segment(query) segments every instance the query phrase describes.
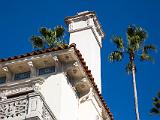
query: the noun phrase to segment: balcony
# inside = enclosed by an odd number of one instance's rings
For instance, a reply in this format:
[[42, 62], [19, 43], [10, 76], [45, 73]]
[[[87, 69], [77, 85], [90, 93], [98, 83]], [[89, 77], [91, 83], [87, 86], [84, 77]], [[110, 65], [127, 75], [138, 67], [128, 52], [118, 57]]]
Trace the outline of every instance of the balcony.
[[0, 120], [56, 120], [55, 116], [53, 114], [45, 102], [41, 94], [39, 93], [37, 93], [33, 92], [35, 93], [30, 93], [17, 97], [12, 96], [9, 98], [4, 100], [0, 100]]

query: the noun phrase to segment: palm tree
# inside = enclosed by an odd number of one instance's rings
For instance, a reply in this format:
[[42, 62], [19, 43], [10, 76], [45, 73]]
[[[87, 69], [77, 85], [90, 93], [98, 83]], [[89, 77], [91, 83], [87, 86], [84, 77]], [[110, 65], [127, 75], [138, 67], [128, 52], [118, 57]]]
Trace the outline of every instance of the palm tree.
[[160, 92], [158, 92], [157, 96], [153, 98], [153, 103], [154, 107], [152, 108], [150, 112], [153, 114], [158, 115], [160, 115]]
[[63, 38], [64, 38], [64, 31], [65, 31], [63, 27], [62, 26], [58, 26], [53, 29], [43, 27], [39, 29], [40, 35], [41, 36], [32, 36], [31, 39], [32, 44], [33, 48], [36, 48], [41, 49], [47, 47], [55, 47], [60, 46], [64, 44], [65, 44], [65, 42]]
[[[138, 100], [137, 95], [136, 80], [135, 76], [136, 72], [135, 59], [136, 58], [139, 56], [140, 59], [138, 60], [143, 61], [153, 61], [153, 58], [149, 55], [149, 51], [152, 50], [154, 50], [155, 52], [156, 48], [152, 44], [144, 45], [144, 43], [147, 37], [147, 32], [143, 29], [134, 25], [129, 25], [127, 29], [126, 36], [127, 39], [125, 44], [121, 36], [114, 36], [112, 39], [113, 43], [115, 43], [117, 50], [114, 51], [109, 54], [109, 58], [108, 56], [110, 62], [121, 61], [126, 53], [129, 57], [129, 62], [126, 67], [127, 72], [132, 74], [132, 81], [134, 93], [134, 101], [136, 117], [136, 120], [138, 120], [140, 119], [139, 115], [138, 106]], [[140, 52], [140, 56], [139, 54]]]

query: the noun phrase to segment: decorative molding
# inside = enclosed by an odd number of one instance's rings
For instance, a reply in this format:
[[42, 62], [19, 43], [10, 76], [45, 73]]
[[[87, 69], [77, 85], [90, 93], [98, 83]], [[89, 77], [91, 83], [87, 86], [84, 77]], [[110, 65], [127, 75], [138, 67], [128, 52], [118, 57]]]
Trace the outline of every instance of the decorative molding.
[[78, 62], [74, 62], [73, 65], [73, 66], [78, 67], [79, 66]]
[[51, 57], [55, 60], [54, 61], [58, 62], [59, 61], [57, 56], [55, 56]]
[[28, 64], [31, 68], [32, 67], [34, 66], [32, 61], [29, 61]]
[[1, 98], [3, 98], [7, 96], [16, 94], [25, 92], [30, 91], [34, 90], [33, 89], [33, 87], [21, 87], [23, 88], [19, 88], [7, 90], [1, 90], [0, 97]]
[[35, 77], [36, 75], [36, 69], [32, 61], [30, 61], [26, 63], [30, 66], [31, 73], [31, 77]]
[[40, 84], [38, 83], [37, 83], [32, 86], [34, 91], [39, 92], [40, 88]]
[[78, 68], [78, 62], [74, 61], [70, 62], [66, 63], [68, 64], [64, 63], [63, 66], [63, 72], [64, 72], [68, 73], [66, 72], [75, 68]]
[[77, 13], [79, 14], [77, 15], [65, 18], [65, 20], [66, 24], [70, 24], [74, 22], [81, 21], [85, 21], [91, 18], [92, 20], [93, 18], [94, 24], [94, 25], [97, 31], [101, 37], [104, 37], [105, 36], [100, 24], [97, 17], [95, 12], [86, 11], [84, 12]]
[[39, 78], [35, 77], [37, 78], [32, 78], [28, 80], [23, 80], [16, 82], [11, 82], [0, 86], [0, 92], [1, 90], [0, 95], [1, 99], [4, 95], [7, 96], [12, 95], [20, 93], [24, 93], [25, 92], [34, 90], [38, 91], [39, 90], [39, 86], [43, 84], [44, 83], [44, 79], [43, 78]]
[[5, 93], [1, 93], [0, 96], [1, 100], [3, 101], [7, 100], [6, 94]]
[[52, 56], [53, 59], [55, 63], [55, 73], [62, 71], [61, 63], [58, 57], [59, 56], [54, 56], [56, 55]]
[[9, 81], [13, 80], [12, 79], [12, 73], [8, 67], [7, 66], [3, 66], [2, 69], [4, 71], [6, 75], [6, 82]]
[[90, 88], [90, 89], [89, 93], [84, 96], [80, 98], [80, 103], [82, 103], [88, 100], [91, 100], [93, 96], [93, 88]]
[[52, 120], [52, 119], [48, 111], [44, 105], [42, 108], [42, 116], [43, 120]]
[[2, 71], [9, 72], [9, 70], [7, 66], [1, 68], [4, 70]]

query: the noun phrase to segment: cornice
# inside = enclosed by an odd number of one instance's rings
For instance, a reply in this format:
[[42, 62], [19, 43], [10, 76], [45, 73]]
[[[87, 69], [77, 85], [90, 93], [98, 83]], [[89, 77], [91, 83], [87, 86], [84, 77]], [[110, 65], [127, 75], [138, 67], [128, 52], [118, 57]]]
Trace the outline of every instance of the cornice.
[[78, 13], [78, 15], [66, 17], [65, 19], [65, 23], [68, 25], [74, 22], [81, 21], [86, 21], [88, 19], [92, 18], [94, 22], [94, 24], [96, 28], [96, 29], [102, 38], [106, 35], [105, 34], [102, 29], [101, 26], [100, 21], [99, 23], [98, 17], [97, 17], [95, 12], [93, 11], [85, 11], [87, 12]]

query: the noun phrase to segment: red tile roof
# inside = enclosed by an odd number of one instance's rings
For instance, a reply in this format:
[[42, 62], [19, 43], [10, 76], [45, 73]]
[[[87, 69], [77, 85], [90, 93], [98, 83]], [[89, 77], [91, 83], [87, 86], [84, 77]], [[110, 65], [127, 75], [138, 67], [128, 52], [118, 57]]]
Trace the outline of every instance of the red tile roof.
[[83, 58], [82, 55], [78, 49], [76, 48], [76, 44], [72, 44], [70, 45], [64, 45], [60, 47], [51, 48], [45, 49], [34, 51], [33, 52], [20, 55], [11, 57], [4, 59], [0, 59], [0, 63], [2, 62], [6, 62], [12, 60], [14, 60], [22, 58], [31, 56], [36, 55], [44, 54], [45, 53], [52, 52], [65, 49], [74, 48], [75, 51], [85, 71], [87, 75], [95, 89], [95, 90], [97, 93], [105, 109], [109, 115], [111, 119], [112, 120], [114, 120], [113, 116], [104, 100], [103, 97], [98, 89], [98, 88], [91, 73], [91, 70], [89, 70], [87, 65], [86, 64], [86, 63]]

